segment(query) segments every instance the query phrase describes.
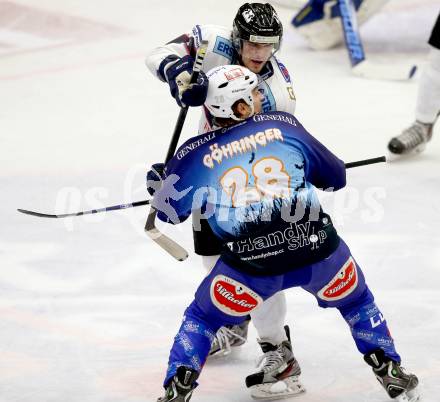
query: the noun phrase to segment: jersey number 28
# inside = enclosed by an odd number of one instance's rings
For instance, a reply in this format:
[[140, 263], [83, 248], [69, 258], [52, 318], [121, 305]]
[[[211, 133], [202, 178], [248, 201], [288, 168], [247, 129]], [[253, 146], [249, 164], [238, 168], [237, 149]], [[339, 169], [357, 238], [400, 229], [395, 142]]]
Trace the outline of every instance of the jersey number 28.
[[266, 198], [277, 198], [288, 197], [290, 190], [290, 177], [284, 167], [284, 163], [279, 159], [275, 157], [265, 157], [255, 162], [252, 167], [252, 174], [254, 178], [255, 187], [249, 186], [249, 175], [247, 171], [240, 166], [236, 166], [229, 169], [220, 177], [220, 182], [223, 189], [231, 198], [233, 207], [245, 206], [251, 203], [260, 201]]

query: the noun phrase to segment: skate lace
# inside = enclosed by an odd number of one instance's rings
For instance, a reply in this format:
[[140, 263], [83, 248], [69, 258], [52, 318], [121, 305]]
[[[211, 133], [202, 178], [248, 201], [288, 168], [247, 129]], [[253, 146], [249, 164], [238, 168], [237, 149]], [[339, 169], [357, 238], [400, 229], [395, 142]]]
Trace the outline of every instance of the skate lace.
[[415, 147], [427, 141], [428, 134], [423, 132], [424, 128], [418, 124], [414, 124], [408, 128], [397, 138], [402, 142], [406, 148], [410, 149]]
[[231, 349], [231, 342], [235, 337], [243, 342], [247, 340], [243, 337], [234, 332], [230, 329], [226, 327], [221, 327], [217, 332], [214, 340], [214, 344], [218, 344], [219, 349], [227, 351], [229, 353]]
[[275, 351], [270, 351], [266, 353], [259, 358], [257, 362], [257, 367], [260, 367], [260, 371], [261, 370], [265, 373], [267, 373], [277, 369], [283, 365], [285, 363], [283, 355], [277, 350]]

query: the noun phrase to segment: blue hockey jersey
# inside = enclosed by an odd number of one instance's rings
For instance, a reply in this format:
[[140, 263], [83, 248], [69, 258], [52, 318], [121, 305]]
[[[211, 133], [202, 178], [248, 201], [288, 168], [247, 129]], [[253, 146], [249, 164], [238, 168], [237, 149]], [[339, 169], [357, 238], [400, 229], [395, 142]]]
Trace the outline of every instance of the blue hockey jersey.
[[293, 115], [281, 112], [271, 112], [256, 115], [231, 127], [221, 129], [191, 138], [182, 145], [165, 169], [166, 176], [161, 189], [156, 192], [153, 205], [158, 211], [158, 219], [175, 224], [185, 220], [192, 212], [196, 231], [201, 210], [215, 234], [225, 242], [225, 253], [241, 265], [261, 274], [274, 273], [274, 262], [279, 272], [285, 271], [285, 262], [289, 261], [289, 267], [304, 265], [326, 257], [338, 246], [339, 239], [328, 215], [323, 212], [313, 187], [335, 191], [345, 186], [346, 180], [344, 163], [307, 132]]

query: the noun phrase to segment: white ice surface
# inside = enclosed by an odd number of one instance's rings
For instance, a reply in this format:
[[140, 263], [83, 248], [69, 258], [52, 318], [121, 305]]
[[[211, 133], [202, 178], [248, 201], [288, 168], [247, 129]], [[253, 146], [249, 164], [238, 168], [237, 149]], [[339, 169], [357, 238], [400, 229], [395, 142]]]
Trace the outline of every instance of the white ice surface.
[[[178, 110], [165, 85], [147, 73], [143, 59], [148, 50], [177, 36], [197, 23], [230, 24], [239, 5], [239, 1], [99, 0], [90, 1], [20, 0], [19, 4], [0, 1], [0, 231], [0, 402], [131, 402], [154, 401], [162, 394], [161, 384], [171, 343], [183, 313], [204, 273], [199, 258], [192, 254], [186, 262], [175, 262], [142, 233], [147, 207], [95, 216], [64, 220], [45, 220], [16, 213], [16, 208], [64, 212], [145, 199], [144, 172], [147, 166], [164, 158]], [[337, 219], [338, 229], [353, 251], [388, 321], [405, 366], [419, 375], [425, 402], [437, 402], [440, 398], [439, 294], [440, 278], [440, 133], [438, 126], [424, 154], [391, 163], [354, 169], [348, 173], [349, 188], [323, 200]], [[307, 129], [347, 162], [385, 154], [387, 141], [413, 120], [418, 80], [406, 83], [368, 81], [350, 76], [348, 58], [344, 48], [319, 53], [311, 52], [288, 24], [293, 12], [279, 8], [287, 32], [280, 56], [291, 72], [298, 100], [297, 115]], [[318, 309], [315, 300], [299, 288], [288, 291], [288, 322], [293, 328], [295, 353], [301, 364], [307, 393], [298, 399], [304, 402], [384, 402], [388, 399], [357, 352], [346, 325], [336, 311]], [[428, 50], [426, 41], [440, 5], [434, 0], [395, 0], [362, 28], [366, 50], [371, 59], [392, 63], [411, 59], [423, 66]], [[192, 401], [243, 402], [251, 400], [243, 382], [258, 354], [255, 330], [251, 329], [248, 343], [227, 360], [207, 363]], [[168, 234], [191, 250], [190, 225], [169, 228]], [[195, 134], [199, 110], [190, 111], [182, 138]], [[377, 202], [368, 201], [369, 193]]]

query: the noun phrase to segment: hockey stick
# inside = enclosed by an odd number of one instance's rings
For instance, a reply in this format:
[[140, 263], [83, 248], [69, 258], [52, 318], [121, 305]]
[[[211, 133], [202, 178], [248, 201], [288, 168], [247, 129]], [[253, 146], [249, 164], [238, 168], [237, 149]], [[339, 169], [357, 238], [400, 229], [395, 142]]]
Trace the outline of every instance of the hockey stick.
[[72, 213], [60, 214], [47, 214], [28, 210], [24, 209], [17, 209], [18, 212], [29, 215], [38, 217], [49, 218], [64, 218], [69, 217], [80, 216], [105, 212], [118, 210], [132, 208], [136, 207], [150, 204], [151, 200], [142, 200], [144, 201], [139, 201], [127, 204], [122, 204], [96, 209]]
[[365, 78], [389, 80], [407, 80], [412, 78], [416, 72], [417, 66], [412, 64], [410, 65], [386, 65], [376, 64], [367, 59], [363, 47], [358, 27], [355, 7], [352, 0], [338, 0], [338, 5], [341, 16], [341, 20], [346, 47], [348, 51], [352, 67], [352, 73], [357, 76]]
[[386, 162], [386, 157], [384, 156], [380, 156], [382, 157], [379, 157], [363, 160], [352, 162], [345, 163], [346, 170], [347, 169], [362, 166], [373, 164], [377, 163]]
[[[37, 217], [48, 218], [62, 218], [80, 216], [99, 213], [112, 211], [132, 208], [150, 204], [152, 200], [145, 200], [141, 201], [137, 201], [132, 203], [122, 204], [96, 209], [64, 214], [47, 214], [43, 213], [19, 208], [17, 211], [24, 214], [33, 216]], [[345, 164], [346, 169], [378, 163], [387, 161], [385, 156], [378, 157], [369, 159], [346, 163]]]
[[[157, 213], [156, 209], [152, 206], [149, 212], [145, 226], [145, 231], [150, 238], [171, 255], [179, 261], [185, 260], [188, 256], [187, 251], [178, 244], [158, 230], [155, 225], [155, 220]], [[185, 121], [188, 110], [187, 105], [180, 110], [173, 134], [165, 160], [165, 165], [174, 156], [182, 129]], [[190, 82], [195, 83], [202, 68], [203, 63], [208, 45], [208, 41], [202, 41], [196, 55], [196, 57]]]

